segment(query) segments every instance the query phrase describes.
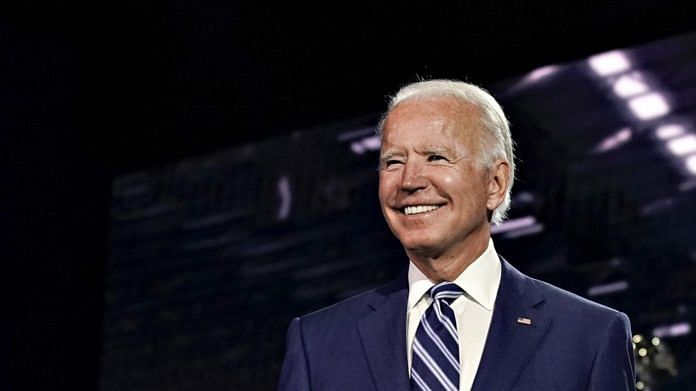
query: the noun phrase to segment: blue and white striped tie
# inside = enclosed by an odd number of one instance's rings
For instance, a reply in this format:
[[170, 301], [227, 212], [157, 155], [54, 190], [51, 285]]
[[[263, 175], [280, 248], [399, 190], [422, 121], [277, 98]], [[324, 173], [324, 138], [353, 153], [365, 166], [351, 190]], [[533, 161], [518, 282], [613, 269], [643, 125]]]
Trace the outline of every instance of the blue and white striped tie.
[[421, 319], [413, 344], [411, 379], [412, 390], [434, 391], [438, 390], [457, 391], [459, 387], [460, 372], [458, 339], [455, 315], [450, 305], [453, 301], [463, 293], [462, 289], [452, 282], [444, 282], [432, 287], [428, 293], [434, 300]]

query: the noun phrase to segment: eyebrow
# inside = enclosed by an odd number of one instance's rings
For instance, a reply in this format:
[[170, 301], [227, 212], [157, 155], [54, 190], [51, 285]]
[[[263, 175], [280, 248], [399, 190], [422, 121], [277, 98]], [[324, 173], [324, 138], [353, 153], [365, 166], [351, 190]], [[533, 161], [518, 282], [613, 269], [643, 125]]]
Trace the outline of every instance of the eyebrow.
[[388, 151], [386, 152], [380, 156], [380, 159], [383, 160], [388, 159], [395, 156], [404, 156], [404, 154], [400, 152]]
[[416, 153], [423, 155], [436, 154], [445, 154], [454, 155], [454, 151], [450, 147], [446, 146], [442, 146], [438, 147], [430, 147], [420, 150], [416, 150]]

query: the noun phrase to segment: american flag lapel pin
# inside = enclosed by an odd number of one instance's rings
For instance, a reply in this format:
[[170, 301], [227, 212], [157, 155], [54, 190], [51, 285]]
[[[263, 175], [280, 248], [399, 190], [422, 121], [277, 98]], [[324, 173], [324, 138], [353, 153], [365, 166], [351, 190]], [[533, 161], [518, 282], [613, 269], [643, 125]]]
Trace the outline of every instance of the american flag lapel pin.
[[531, 319], [524, 317], [519, 317], [518, 316], [517, 321], [518, 324], [531, 325], [532, 323]]

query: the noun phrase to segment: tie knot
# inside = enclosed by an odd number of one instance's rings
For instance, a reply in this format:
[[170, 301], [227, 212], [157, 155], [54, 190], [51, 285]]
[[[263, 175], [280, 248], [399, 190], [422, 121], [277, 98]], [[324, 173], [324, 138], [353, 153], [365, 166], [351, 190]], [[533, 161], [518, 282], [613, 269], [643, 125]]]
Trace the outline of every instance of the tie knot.
[[448, 303], [450, 303], [463, 294], [463, 290], [457, 285], [451, 282], [442, 282], [432, 287], [428, 292], [433, 300], [444, 300]]

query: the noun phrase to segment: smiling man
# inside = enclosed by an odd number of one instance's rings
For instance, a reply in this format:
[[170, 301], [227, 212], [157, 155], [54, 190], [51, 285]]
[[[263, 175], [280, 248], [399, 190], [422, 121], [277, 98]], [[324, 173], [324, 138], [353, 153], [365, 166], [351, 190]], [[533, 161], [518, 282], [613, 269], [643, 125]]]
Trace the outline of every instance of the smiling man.
[[387, 224], [403, 246], [409, 261], [408, 272], [394, 282], [293, 321], [288, 332], [288, 346], [278, 389], [285, 390], [634, 390], [634, 367], [629, 319], [623, 314], [524, 275], [497, 254], [491, 237], [491, 224], [501, 223], [509, 206], [514, 172], [514, 156], [508, 123], [498, 103], [484, 90], [465, 82], [434, 80], [410, 84], [395, 94], [380, 126], [382, 144], [380, 161], [379, 200]]

